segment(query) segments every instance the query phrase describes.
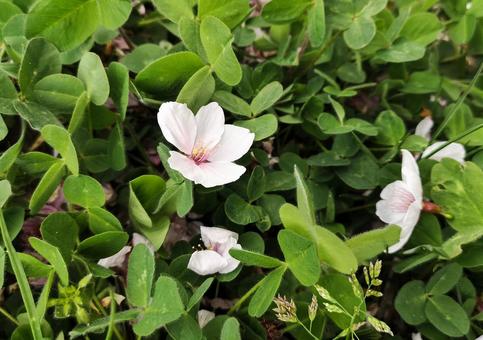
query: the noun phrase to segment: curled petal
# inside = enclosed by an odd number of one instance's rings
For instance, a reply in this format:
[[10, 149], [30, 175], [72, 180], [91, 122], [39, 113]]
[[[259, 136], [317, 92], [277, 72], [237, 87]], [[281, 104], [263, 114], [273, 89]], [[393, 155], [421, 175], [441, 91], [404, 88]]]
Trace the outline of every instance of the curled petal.
[[208, 324], [211, 320], [215, 318], [215, 313], [212, 312], [204, 309], [200, 309], [197, 314], [197, 318], [200, 328], [202, 328]]
[[226, 267], [228, 263], [226, 259], [216, 252], [212, 250], [204, 250], [200, 251], [195, 251], [191, 256], [187, 268], [191, 270], [199, 275], [209, 275], [214, 274], [222, 270]]
[[113, 255], [109, 257], [105, 258], [99, 260], [97, 264], [105, 268], [122, 267], [126, 259], [126, 255], [131, 251], [131, 247], [129, 246], [124, 246], [120, 251]]
[[431, 138], [431, 131], [434, 124], [433, 120], [432, 120], [431, 116], [427, 116], [429, 117], [426, 117], [418, 123], [415, 129], [415, 135], [420, 136], [424, 138], [429, 141]]
[[224, 124], [225, 120], [222, 108], [216, 102], [212, 102], [200, 108], [195, 117], [197, 126], [197, 133], [194, 145], [195, 149], [205, 148], [208, 151], [215, 147], [221, 139], [224, 132]]
[[[451, 158], [462, 164], [463, 164], [465, 159], [466, 153], [465, 149], [463, 145], [459, 143], [450, 143], [445, 147], [428, 158], [430, 159], [439, 161], [445, 158]], [[447, 142], [441, 141], [434, 143], [426, 148], [421, 157], [425, 157], [430, 154], [435, 150], [441, 147], [441, 146]]]
[[404, 219], [400, 225], [401, 229], [400, 239], [398, 243], [389, 247], [388, 252], [391, 253], [397, 252], [399, 250], [407, 243], [419, 219], [421, 211], [421, 206], [417, 202], [413, 202], [410, 206]]
[[217, 161], [232, 162], [240, 158], [247, 153], [253, 143], [255, 135], [248, 130], [248, 129], [227, 124], [225, 126], [223, 135], [221, 139], [214, 149], [210, 153], [207, 160], [215, 162]]
[[402, 179], [408, 186], [410, 191], [414, 196], [417, 201], [422, 201], [422, 185], [419, 172], [419, 169], [416, 161], [412, 154], [407, 150], [401, 150], [402, 154], [402, 167], [401, 169]]
[[242, 248], [241, 245], [237, 244], [235, 244], [226, 251], [225, 259], [227, 260], [227, 265], [219, 272], [222, 274], [230, 273], [231, 272], [237, 268], [240, 262], [232, 257], [228, 252], [228, 250], [233, 248], [236, 249], [240, 249]]
[[246, 170], [244, 167], [230, 162], [207, 162], [199, 164], [196, 178], [194, 183], [200, 184], [207, 188], [208, 188], [233, 182], [239, 179]]
[[210, 248], [217, 244], [224, 244], [229, 243], [233, 239], [237, 242], [238, 238], [238, 234], [229, 230], [221, 228], [215, 227], [211, 227], [201, 226], [200, 229], [201, 234], [201, 238], [204, 244], [208, 248]]
[[199, 168], [193, 160], [182, 154], [174, 151], [170, 151], [170, 156], [168, 159], [168, 163], [171, 168], [179, 172], [186, 178], [192, 181], [196, 181], [199, 175]]

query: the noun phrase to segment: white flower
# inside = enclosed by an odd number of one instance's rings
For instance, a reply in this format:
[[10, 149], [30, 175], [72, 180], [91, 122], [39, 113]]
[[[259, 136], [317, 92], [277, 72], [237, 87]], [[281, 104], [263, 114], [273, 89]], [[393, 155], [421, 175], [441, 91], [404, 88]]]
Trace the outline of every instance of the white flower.
[[211, 320], [215, 318], [215, 313], [212, 312], [204, 309], [200, 309], [197, 314], [197, 318], [200, 328], [202, 328], [208, 324]]
[[243, 166], [232, 163], [247, 153], [253, 143], [254, 135], [248, 129], [231, 125], [225, 123], [223, 110], [217, 103], [213, 102], [201, 107], [195, 116], [184, 103], [168, 102], [161, 105], [158, 114], [158, 122], [163, 134], [167, 141], [176, 147], [182, 152], [170, 151], [169, 166], [173, 169], [178, 171], [186, 178], [206, 187], [212, 187], [236, 181], [246, 170]]
[[231, 272], [237, 268], [239, 261], [230, 256], [229, 250], [233, 248], [237, 249], [241, 249], [241, 245], [237, 244], [238, 238], [238, 234], [234, 232], [225, 229], [214, 227], [210, 227], [200, 226], [201, 238], [207, 250], [203, 250], [195, 251], [191, 256], [188, 264], [188, 268], [200, 275], [209, 275], [217, 272], [223, 274]]
[[113, 255], [109, 257], [105, 258], [99, 260], [97, 264], [103, 267], [107, 268], [120, 267], [124, 264], [126, 257], [127, 254], [131, 251], [131, 247], [129, 246], [124, 246], [120, 251]]
[[433, 125], [434, 127], [434, 122], [431, 117], [432, 116], [427, 116], [418, 123], [415, 129], [415, 135], [420, 136], [429, 141], [431, 138], [431, 132]]
[[[460, 163], [464, 163], [464, 159], [466, 154], [465, 149], [463, 145], [459, 143], [451, 143], [428, 158], [434, 160], [439, 161], [444, 158], [452, 158]], [[424, 138], [429, 141], [431, 138], [431, 130], [434, 124], [432, 119], [429, 115], [419, 122], [415, 130], [415, 134]], [[435, 150], [439, 148], [447, 142], [444, 141], [437, 141], [426, 148], [423, 153], [421, 157], [425, 158]]]
[[376, 205], [376, 215], [384, 222], [390, 224], [396, 224], [402, 228], [399, 242], [389, 248], [389, 253], [394, 253], [403, 247], [407, 242], [415, 226], [418, 222], [423, 203], [422, 200], [422, 185], [418, 167], [415, 159], [410, 152], [406, 150], [402, 150], [402, 179], [389, 184], [382, 190], [381, 195], [382, 200], [378, 201]]
[[142, 235], [137, 233], [133, 233], [132, 240], [132, 246], [134, 247], [138, 244], [142, 244], [146, 245], [149, 250], [150, 250], [151, 254], [154, 254], [155, 250], [154, 245], [146, 238]]

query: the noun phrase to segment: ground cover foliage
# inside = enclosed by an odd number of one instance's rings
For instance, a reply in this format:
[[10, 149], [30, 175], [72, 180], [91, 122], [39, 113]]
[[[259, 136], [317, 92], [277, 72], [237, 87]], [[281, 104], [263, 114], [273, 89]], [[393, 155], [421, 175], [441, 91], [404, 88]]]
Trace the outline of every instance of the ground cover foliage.
[[483, 265], [483, 92], [482, 62], [483, 46], [483, 0], [0, 0], [0, 338], [5, 339], [336, 339], [475, 339], [483, 333], [482, 269]]

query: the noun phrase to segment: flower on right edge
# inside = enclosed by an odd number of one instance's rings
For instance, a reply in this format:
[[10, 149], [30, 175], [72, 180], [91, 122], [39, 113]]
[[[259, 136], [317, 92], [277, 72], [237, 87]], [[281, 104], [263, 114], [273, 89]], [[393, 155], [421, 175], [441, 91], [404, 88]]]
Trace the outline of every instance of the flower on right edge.
[[395, 181], [387, 185], [380, 194], [381, 200], [376, 203], [376, 214], [383, 222], [400, 226], [401, 230], [400, 238], [399, 242], [389, 247], [388, 253], [394, 253], [401, 249], [408, 241], [419, 219], [423, 205], [422, 194], [422, 185], [418, 166], [416, 161], [412, 154], [407, 150], [401, 150], [402, 154], [402, 166], [401, 170], [402, 180]]
[[[449, 144], [442, 149], [437, 152], [428, 158], [437, 161], [439, 161], [444, 158], [451, 158], [457, 161], [462, 164], [466, 155], [465, 149], [462, 144], [453, 142]], [[431, 130], [434, 124], [431, 116], [426, 117], [418, 123], [415, 130], [415, 134], [424, 138], [428, 141], [432, 140], [431, 139]], [[436, 141], [425, 149], [422, 155], [423, 158], [427, 158], [426, 157], [446, 143], [446, 141]]]

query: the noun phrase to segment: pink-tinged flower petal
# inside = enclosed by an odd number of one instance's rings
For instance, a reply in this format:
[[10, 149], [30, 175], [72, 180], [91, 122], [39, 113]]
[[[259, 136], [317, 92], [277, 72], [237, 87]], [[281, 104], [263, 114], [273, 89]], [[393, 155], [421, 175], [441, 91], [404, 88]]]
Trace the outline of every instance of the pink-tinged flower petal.
[[427, 117], [426, 117], [418, 123], [415, 129], [415, 135], [420, 136], [424, 138], [429, 141], [431, 138], [431, 131], [434, 124], [433, 119], [429, 116]]
[[248, 129], [227, 124], [224, 129], [224, 133], [221, 139], [214, 149], [210, 153], [207, 160], [215, 162], [217, 161], [232, 162], [240, 158], [247, 153], [253, 143], [255, 135], [248, 130]]
[[[430, 159], [439, 161], [445, 158], [451, 158], [462, 164], [463, 164], [465, 159], [466, 153], [465, 149], [463, 145], [459, 143], [451, 143], [445, 147], [428, 158]], [[447, 142], [439, 141], [427, 147], [423, 153], [421, 157], [425, 157]]]
[[212, 312], [204, 309], [200, 309], [197, 314], [197, 318], [198, 322], [200, 328], [202, 328], [208, 324], [211, 320], [215, 318], [215, 313]]
[[[227, 260], [227, 264], [222, 270], [218, 271], [222, 274], [230, 273], [231, 272], [237, 268], [240, 262], [231, 256], [227, 251], [225, 258]], [[242, 249], [241, 245], [237, 244], [236, 244], [231, 247], [227, 250], [232, 249]]]
[[376, 203], [376, 215], [384, 222], [390, 224], [401, 224], [410, 206], [415, 200], [415, 196], [411, 193], [407, 184], [401, 181], [395, 181], [386, 186], [381, 193], [381, 200]]
[[407, 150], [401, 150], [402, 154], [402, 167], [401, 171], [403, 183], [404, 182], [407, 184], [410, 191], [414, 196], [417, 202], [422, 200], [422, 185], [419, 172], [419, 169], [416, 161], [412, 154]]
[[197, 133], [194, 146], [195, 148], [203, 148], [209, 151], [216, 146], [222, 137], [224, 130], [225, 117], [222, 108], [217, 103], [211, 102], [205, 106], [201, 107], [195, 116], [197, 127]]
[[199, 168], [193, 160], [182, 154], [174, 151], [170, 151], [170, 156], [168, 159], [168, 163], [171, 168], [179, 172], [186, 178], [192, 181], [196, 181], [199, 172]]
[[224, 244], [230, 242], [230, 239], [234, 239], [236, 244], [238, 238], [238, 234], [229, 230], [221, 228], [215, 227], [211, 227], [201, 226], [200, 228], [201, 238], [204, 244], [207, 248], [211, 248], [217, 244]]
[[195, 251], [191, 256], [187, 268], [191, 270], [200, 275], [209, 275], [214, 274], [218, 272], [226, 267], [228, 263], [226, 259], [216, 252], [212, 250], [204, 250], [200, 251]]
[[419, 219], [421, 211], [421, 203], [415, 201], [410, 205], [407, 213], [404, 219], [400, 225], [401, 229], [400, 239], [398, 243], [388, 248], [388, 253], [392, 253], [396, 252], [402, 248], [408, 241]]
[[200, 184], [205, 187], [208, 188], [233, 182], [240, 178], [241, 176], [246, 170], [244, 167], [230, 162], [207, 162], [205, 163], [201, 163], [198, 167], [197, 178], [195, 179], [195, 183]]
[[166, 140], [185, 154], [190, 155], [193, 148], [197, 132], [196, 122], [193, 114], [189, 109], [186, 104], [183, 104], [175, 102], [167, 102], [162, 104], [159, 110], [157, 118], [158, 118], [158, 123]]
[[120, 251], [113, 255], [109, 257], [105, 258], [99, 260], [97, 264], [105, 268], [122, 267], [126, 259], [126, 255], [131, 251], [131, 247], [129, 246], [124, 246]]

